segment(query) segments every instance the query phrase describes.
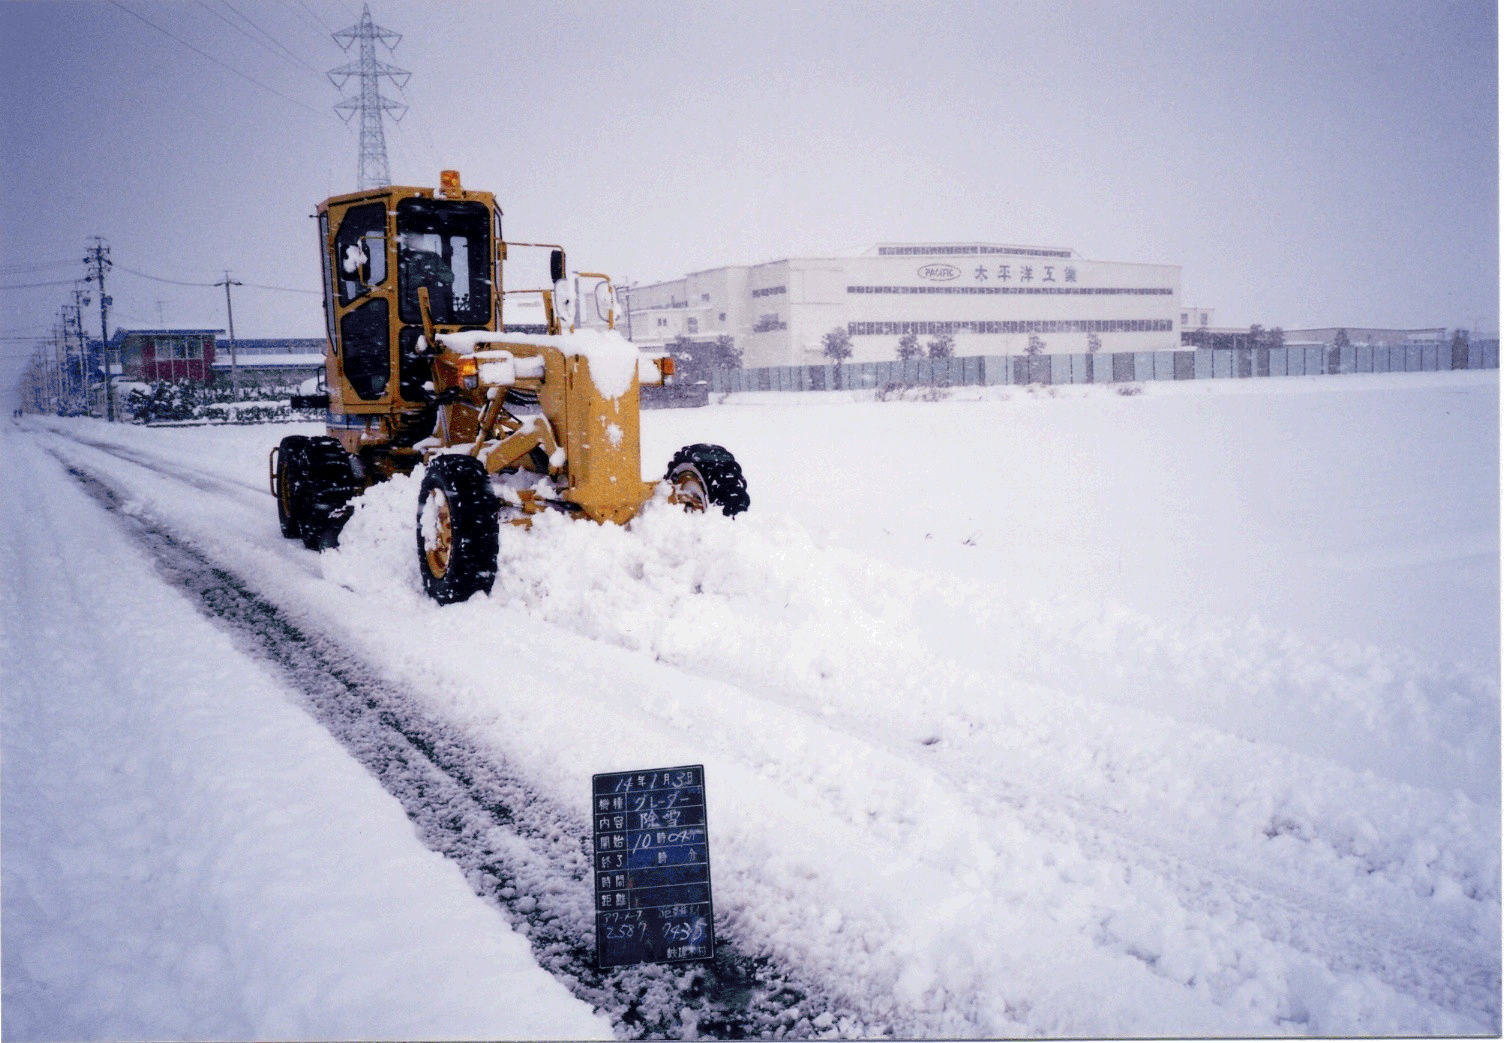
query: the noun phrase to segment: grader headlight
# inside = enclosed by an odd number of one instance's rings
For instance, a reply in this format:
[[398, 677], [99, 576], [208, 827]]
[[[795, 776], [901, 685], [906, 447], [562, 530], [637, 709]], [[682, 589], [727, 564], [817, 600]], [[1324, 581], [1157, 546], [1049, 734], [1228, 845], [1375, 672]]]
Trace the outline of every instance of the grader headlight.
[[467, 390], [474, 390], [478, 385], [478, 370], [476, 360], [472, 357], [463, 357], [458, 360], [456, 367], [457, 378], [461, 386]]
[[670, 356], [649, 356], [639, 358], [639, 381], [641, 385], [666, 385], [673, 383], [671, 379], [675, 371], [674, 359]]

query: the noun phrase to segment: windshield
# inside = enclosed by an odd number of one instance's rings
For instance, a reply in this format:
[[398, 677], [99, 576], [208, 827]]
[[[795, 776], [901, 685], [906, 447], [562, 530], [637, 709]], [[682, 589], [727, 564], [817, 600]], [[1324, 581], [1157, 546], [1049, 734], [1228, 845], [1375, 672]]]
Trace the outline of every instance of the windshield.
[[487, 324], [492, 314], [491, 279], [491, 219], [487, 206], [478, 202], [408, 198], [398, 204], [399, 317], [405, 324], [422, 322], [418, 288], [428, 286], [432, 321], [439, 324]]

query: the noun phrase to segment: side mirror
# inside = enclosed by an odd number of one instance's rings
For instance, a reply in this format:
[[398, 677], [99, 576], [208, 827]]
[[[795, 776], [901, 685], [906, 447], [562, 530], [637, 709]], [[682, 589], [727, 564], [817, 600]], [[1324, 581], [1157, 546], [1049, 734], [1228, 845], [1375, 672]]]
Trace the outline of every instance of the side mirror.
[[556, 249], [551, 251], [550, 260], [550, 278], [552, 283], [558, 283], [565, 278], [566, 266], [564, 250]]
[[561, 329], [574, 332], [576, 320], [576, 302], [572, 280], [562, 278], [555, 283], [553, 291], [553, 307]]
[[617, 302], [614, 289], [610, 283], [605, 281], [601, 281], [596, 284], [593, 296], [596, 311], [599, 318], [608, 324], [608, 328], [615, 328], [615, 319], [617, 311]]

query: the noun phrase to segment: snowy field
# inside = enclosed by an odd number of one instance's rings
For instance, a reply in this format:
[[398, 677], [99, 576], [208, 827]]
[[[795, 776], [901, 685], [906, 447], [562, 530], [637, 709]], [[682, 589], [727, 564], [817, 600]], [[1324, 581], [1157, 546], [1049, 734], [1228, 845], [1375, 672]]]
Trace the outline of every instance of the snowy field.
[[[1499, 419], [1495, 372], [1156, 383], [1129, 397], [1108, 387], [960, 390], [945, 402], [861, 401], [852, 393], [735, 396], [710, 408], [644, 414], [644, 468], [651, 476], [685, 442], [726, 444], [747, 473], [753, 508], [735, 521], [652, 506], [628, 531], [551, 518], [504, 536], [493, 594], [441, 609], [422, 597], [414, 560], [415, 477], [367, 493], [336, 550], [319, 556], [278, 535], [266, 456], [282, 435], [318, 426], [153, 429], [37, 418], [3, 426], [3, 1030], [7, 1039], [549, 1037], [717, 1033], [713, 991], [689, 968], [641, 968], [604, 981], [560, 969], [590, 938], [590, 880], [576, 874], [593, 773], [703, 762], [706, 768], [718, 939], [782, 984], [741, 997], [758, 1035], [803, 1037], [1429, 1035], [1501, 1033]], [[543, 827], [471, 816], [461, 832], [486, 858], [429, 851], [444, 802], [375, 770], [360, 729], [326, 729], [312, 683], [198, 588], [220, 584], [270, 605], [330, 661], [370, 673], [398, 707], [523, 787]]]

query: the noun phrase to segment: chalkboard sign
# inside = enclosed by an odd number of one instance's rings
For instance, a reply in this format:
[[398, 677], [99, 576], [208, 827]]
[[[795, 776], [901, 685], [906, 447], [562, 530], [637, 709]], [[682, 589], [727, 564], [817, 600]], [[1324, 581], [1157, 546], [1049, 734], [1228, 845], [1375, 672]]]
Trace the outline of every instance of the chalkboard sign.
[[593, 840], [596, 905], [597, 964], [601, 968], [649, 962], [675, 962], [713, 959], [715, 952], [703, 766], [695, 766], [593, 775]]

